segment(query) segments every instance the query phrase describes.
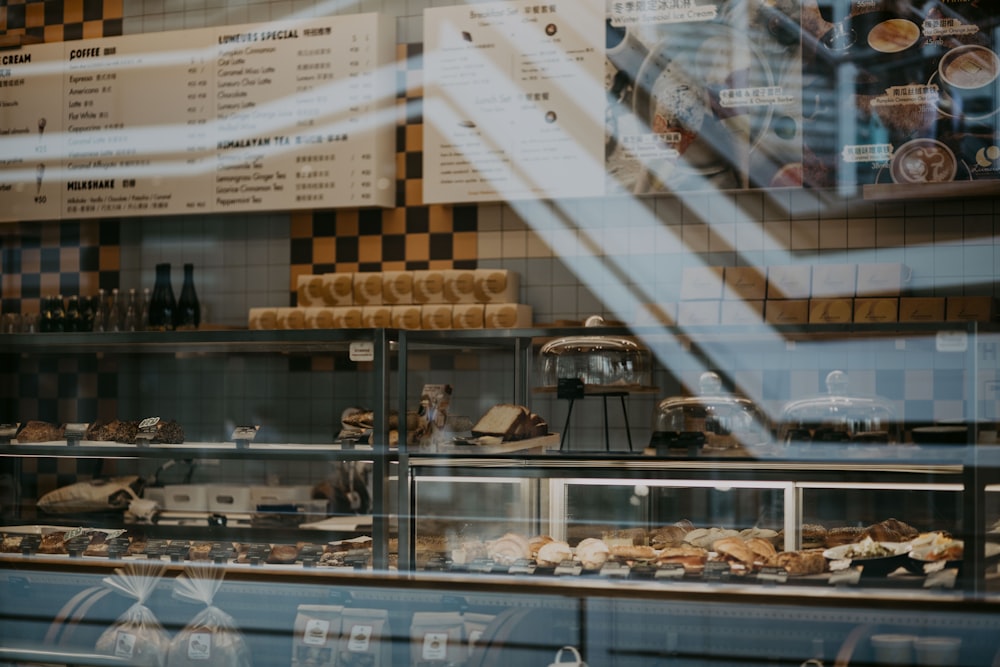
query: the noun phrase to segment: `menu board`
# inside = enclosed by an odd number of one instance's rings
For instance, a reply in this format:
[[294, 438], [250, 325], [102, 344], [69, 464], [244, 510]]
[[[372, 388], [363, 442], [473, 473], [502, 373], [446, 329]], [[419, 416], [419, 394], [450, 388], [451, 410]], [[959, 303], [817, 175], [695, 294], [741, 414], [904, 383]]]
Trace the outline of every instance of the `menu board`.
[[0, 220], [102, 217], [394, 205], [394, 40], [390, 21], [376, 14], [356, 15], [129, 36], [25, 47], [0, 57]]
[[801, 160], [801, 142], [797, 132], [800, 97], [798, 24], [788, 37], [771, 21], [770, 4], [739, 2], [700, 5], [689, 0], [664, 2], [508, 2], [425, 10], [426, 114], [423, 191], [427, 201], [467, 201], [527, 197], [587, 197], [620, 194], [640, 195], [707, 188], [738, 189], [772, 185], [786, 166]]
[[839, 8], [823, 2], [802, 10], [802, 35], [806, 47], [803, 58], [804, 94], [803, 114], [804, 180], [807, 185], [851, 187], [878, 190], [882, 187], [987, 181], [1000, 178], [1000, 58], [997, 54], [1000, 17], [994, 5], [971, 0], [932, 1], [916, 5], [851, 2]]
[[604, 186], [604, 151], [603, 28], [604, 0], [541, 1], [517, 1], [425, 9], [424, 192], [425, 202], [467, 202], [506, 199], [572, 197], [601, 194]]

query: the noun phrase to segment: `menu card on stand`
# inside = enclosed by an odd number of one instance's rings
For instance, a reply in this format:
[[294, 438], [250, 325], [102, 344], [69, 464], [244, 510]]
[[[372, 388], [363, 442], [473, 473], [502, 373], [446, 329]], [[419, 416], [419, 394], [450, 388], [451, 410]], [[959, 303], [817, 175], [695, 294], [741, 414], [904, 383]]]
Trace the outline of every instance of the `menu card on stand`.
[[502, 199], [571, 197], [601, 195], [604, 179], [603, 0], [541, 2], [503, 2], [425, 9], [424, 198], [426, 202], [488, 201]]
[[395, 196], [394, 41], [391, 20], [376, 14], [362, 14], [27, 46], [2, 56], [0, 80], [0, 220], [96, 217], [393, 205]]

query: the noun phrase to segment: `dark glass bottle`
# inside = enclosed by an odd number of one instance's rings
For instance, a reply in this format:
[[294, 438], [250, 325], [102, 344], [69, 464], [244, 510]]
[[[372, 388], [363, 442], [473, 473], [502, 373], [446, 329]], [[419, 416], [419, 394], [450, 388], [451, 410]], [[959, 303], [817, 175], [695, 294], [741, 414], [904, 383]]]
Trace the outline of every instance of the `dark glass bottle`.
[[65, 315], [64, 300], [61, 293], [52, 298], [51, 307], [52, 314], [51, 321], [51, 332], [65, 332]]
[[81, 331], [82, 321], [79, 300], [75, 294], [69, 297], [65, 313], [64, 322], [64, 331], [69, 332], [76, 332]]
[[149, 318], [149, 329], [156, 331], [166, 331], [174, 329], [174, 321], [176, 306], [176, 302], [171, 283], [171, 265], [167, 263], [156, 264], [156, 277], [150, 303]]
[[52, 298], [48, 296], [42, 298], [40, 303], [39, 326], [39, 333], [47, 333], [53, 331], [52, 324]]
[[81, 297], [80, 301], [81, 309], [81, 323], [79, 331], [90, 332], [94, 330], [94, 323], [96, 315], [96, 297]]
[[196, 329], [200, 323], [200, 307], [194, 284], [193, 274], [194, 266], [187, 262], [184, 266], [184, 280], [175, 316], [175, 328], [179, 330], [186, 329]]

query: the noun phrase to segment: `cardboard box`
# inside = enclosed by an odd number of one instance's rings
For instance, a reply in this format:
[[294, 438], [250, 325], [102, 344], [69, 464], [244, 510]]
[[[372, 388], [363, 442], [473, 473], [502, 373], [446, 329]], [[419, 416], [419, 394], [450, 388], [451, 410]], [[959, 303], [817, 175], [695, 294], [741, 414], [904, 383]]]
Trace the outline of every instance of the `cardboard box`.
[[163, 490], [163, 506], [164, 510], [177, 511], [204, 512], [209, 508], [208, 492], [209, 487], [205, 485], [193, 484], [181, 484], [177, 485], [164, 485]]
[[335, 328], [361, 328], [363, 324], [363, 319], [362, 314], [363, 308], [360, 306], [343, 306], [334, 308], [334, 324]]
[[318, 306], [324, 305], [323, 294], [323, 279], [321, 275], [307, 275], [298, 275], [296, 288], [297, 300], [297, 305], [301, 307]]
[[391, 310], [391, 327], [399, 329], [421, 329], [421, 316], [422, 306], [415, 304], [393, 306]]
[[284, 307], [276, 309], [277, 313], [277, 328], [282, 330], [301, 329], [305, 329], [305, 308]]
[[901, 297], [899, 307], [899, 322], [940, 322], [945, 320], [946, 310], [946, 299], [942, 297]]
[[857, 266], [853, 264], [822, 264], [812, 266], [811, 297], [827, 299], [832, 298], [849, 298], [855, 296], [857, 281]]
[[519, 301], [519, 275], [515, 272], [504, 269], [477, 269], [474, 273], [474, 295], [477, 302], [482, 303], [515, 304]]
[[770, 324], [782, 325], [799, 324], [808, 324], [809, 308], [809, 301], [805, 299], [769, 299], [765, 302], [765, 321]]
[[857, 277], [856, 296], [882, 296], [899, 297], [903, 283], [908, 282], [910, 273], [905, 265], [898, 263], [871, 263], [867, 264], [859, 264], [857, 270]]
[[382, 276], [381, 272], [367, 272], [365, 273], [356, 273], [353, 277], [353, 303], [360, 306], [381, 305], [382, 301]]
[[413, 277], [411, 272], [405, 271], [386, 271], [382, 273], [382, 304], [391, 305], [404, 305], [413, 303]]
[[459, 304], [452, 307], [452, 328], [457, 329], [480, 329], [484, 327], [485, 306], [482, 304]]
[[447, 304], [426, 304], [421, 307], [421, 329], [442, 330], [452, 328], [452, 306]]
[[310, 329], [329, 329], [334, 328], [334, 309], [329, 307], [311, 307], [303, 309], [305, 314], [305, 328]]
[[530, 327], [532, 323], [532, 309], [530, 305], [511, 303], [503, 304], [486, 304], [484, 308], [484, 327], [492, 329], [506, 329]]
[[946, 321], [964, 321], [987, 322], [994, 321], [996, 303], [994, 297], [983, 296], [966, 296], [962, 297], [947, 297], [946, 304]]
[[680, 300], [696, 300], [721, 299], [723, 291], [724, 271], [723, 267], [697, 266], [699, 267], [688, 267], [683, 270], [680, 293]]
[[475, 273], [471, 270], [444, 270], [443, 275], [444, 280], [442, 291], [445, 302], [453, 304], [474, 303], [476, 302], [474, 290], [475, 286]]
[[677, 303], [673, 302], [666, 302], [664, 303], [651, 303], [638, 305], [636, 310], [635, 323], [638, 326], [667, 325], [674, 325], [677, 321]]
[[757, 267], [727, 267], [724, 272], [724, 299], [753, 300], [762, 300], [766, 297], [767, 283], [765, 271]]
[[725, 300], [721, 302], [720, 321], [721, 325], [758, 325], [764, 322], [764, 299], [758, 300]]
[[277, 308], [268, 308], [257, 307], [249, 309], [248, 316], [248, 328], [251, 330], [270, 330], [277, 329]]
[[700, 300], [696, 301], [683, 301], [678, 304], [678, 324], [684, 326], [695, 326], [716, 325], [720, 323], [720, 300]]
[[814, 298], [809, 301], [809, 324], [828, 324], [851, 323], [854, 317], [853, 300], [849, 298]]
[[322, 274], [322, 292], [324, 304], [331, 307], [353, 305], [353, 290], [354, 274], [349, 272], [339, 272], [337, 273]]
[[855, 298], [854, 303], [854, 322], [859, 323], [885, 323], [898, 321], [898, 298]]
[[375, 305], [371, 306], [365, 306], [361, 308], [362, 327], [367, 328], [386, 328], [391, 326], [392, 320], [392, 307], [387, 305]]
[[227, 485], [212, 485], [208, 490], [208, 497], [207, 501], [208, 511], [220, 513], [231, 513], [252, 512], [253, 508], [251, 498], [251, 491], [249, 486]]
[[413, 272], [413, 303], [421, 304], [436, 303], [445, 303], [443, 292], [444, 278], [444, 272], [440, 270], [418, 270]]
[[768, 267], [767, 282], [767, 299], [779, 299], [788, 300], [809, 299], [811, 288], [811, 273], [812, 267], [808, 265], [777, 265]]

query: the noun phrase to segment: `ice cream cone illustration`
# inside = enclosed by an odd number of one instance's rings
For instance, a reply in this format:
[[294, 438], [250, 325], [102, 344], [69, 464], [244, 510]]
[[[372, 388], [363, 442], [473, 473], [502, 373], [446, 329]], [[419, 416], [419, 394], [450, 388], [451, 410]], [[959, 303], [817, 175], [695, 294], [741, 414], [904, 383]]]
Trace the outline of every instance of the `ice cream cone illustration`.
[[36, 195], [39, 195], [40, 191], [43, 180], [45, 169], [45, 165], [41, 163], [37, 165], [36, 174]]

